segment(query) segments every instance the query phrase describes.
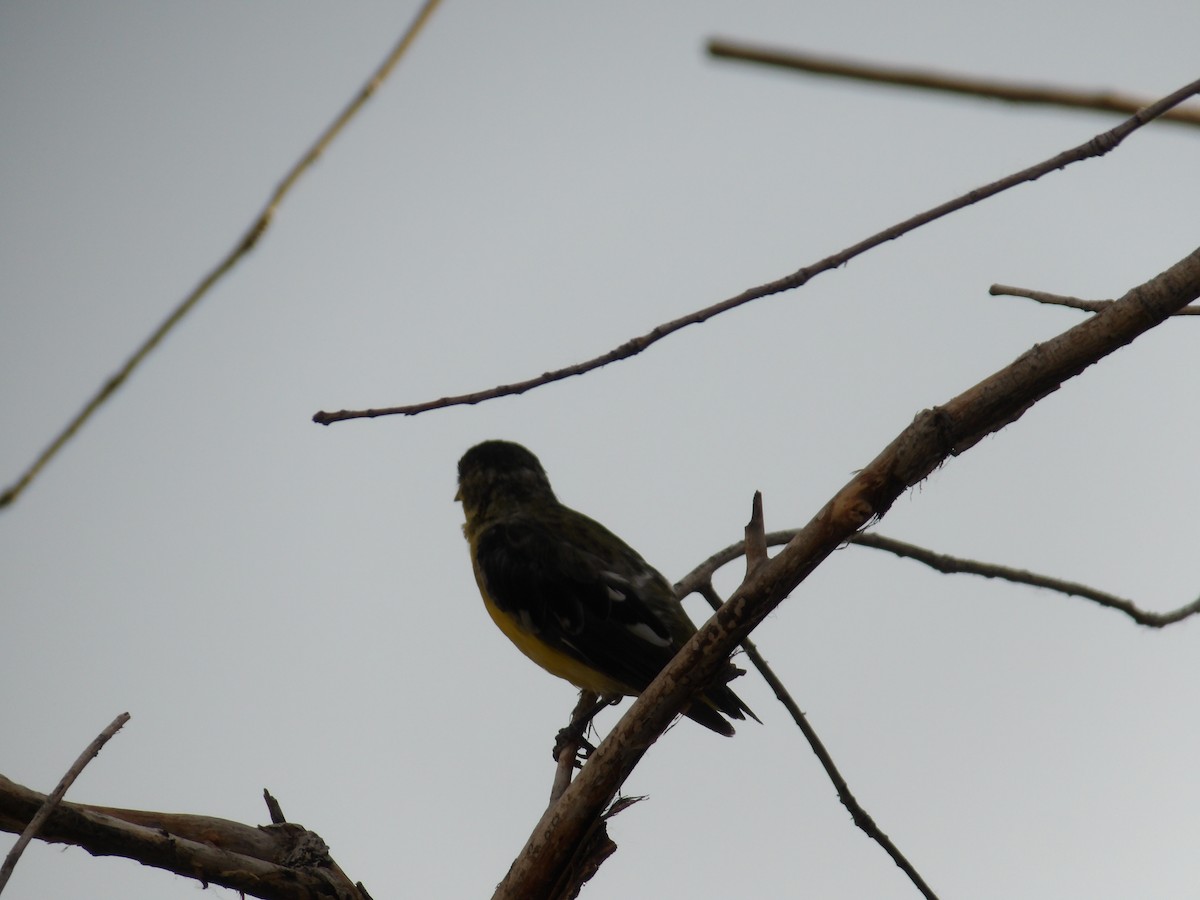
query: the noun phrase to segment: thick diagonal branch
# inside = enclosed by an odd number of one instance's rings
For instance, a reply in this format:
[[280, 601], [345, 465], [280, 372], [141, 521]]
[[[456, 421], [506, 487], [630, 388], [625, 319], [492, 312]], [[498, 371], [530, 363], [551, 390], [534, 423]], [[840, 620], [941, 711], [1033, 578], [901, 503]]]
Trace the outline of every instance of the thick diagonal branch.
[[985, 436], [1017, 420], [1026, 410], [1101, 358], [1127, 344], [1200, 295], [1200, 250], [1195, 251], [1165, 272], [1133, 290], [1113, 306], [1043, 344], [1036, 345], [1012, 363], [939, 407], [924, 411], [806, 524], [779, 554], [752, 572], [721, 610], [714, 614], [634, 703], [556, 804], [546, 811], [494, 896], [498, 898], [532, 898], [544, 896], [577, 846], [643, 754], [701, 686], [711, 679], [739, 642], [794, 590], [826, 557], [868, 523], [884, 515], [898, 497], [952, 456], [966, 451]]

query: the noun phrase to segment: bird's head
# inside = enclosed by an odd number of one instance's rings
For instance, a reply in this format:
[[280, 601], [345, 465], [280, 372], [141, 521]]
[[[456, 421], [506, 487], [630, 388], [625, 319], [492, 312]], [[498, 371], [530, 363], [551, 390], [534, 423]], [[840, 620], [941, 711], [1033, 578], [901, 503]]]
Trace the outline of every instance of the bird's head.
[[454, 499], [462, 502], [468, 523], [484, 516], [502, 515], [506, 509], [517, 506], [532, 499], [557, 503], [545, 472], [536, 456], [521, 445], [509, 441], [491, 440], [475, 445], [465, 453], [458, 463], [458, 490]]

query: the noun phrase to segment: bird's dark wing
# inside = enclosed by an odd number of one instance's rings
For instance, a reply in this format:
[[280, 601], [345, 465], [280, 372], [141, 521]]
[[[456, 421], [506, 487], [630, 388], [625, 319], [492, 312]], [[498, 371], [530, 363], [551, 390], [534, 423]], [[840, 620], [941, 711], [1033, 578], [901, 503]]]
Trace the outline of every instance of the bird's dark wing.
[[[479, 535], [475, 548], [477, 564], [492, 602], [517, 623], [520, 628], [589, 667], [630, 688], [631, 693], [641, 692], [666, 664], [680, 646], [672, 630], [655, 611], [664, 602], [653, 593], [671, 588], [664, 578], [614, 536], [617, 545], [593, 546], [580, 538], [570, 519], [548, 523], [539, 519], [523, 518], [494, 523]], [[579, 515], [560, 507], [562, 513]]]

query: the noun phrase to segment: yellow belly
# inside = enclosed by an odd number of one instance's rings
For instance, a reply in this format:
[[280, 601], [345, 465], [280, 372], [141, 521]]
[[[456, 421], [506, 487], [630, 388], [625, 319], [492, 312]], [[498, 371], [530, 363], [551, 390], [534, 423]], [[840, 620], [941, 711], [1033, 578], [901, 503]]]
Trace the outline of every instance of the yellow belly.
[[631, 695], [635, 693], [625, 686], [545, 643], [536, 636], [521, 628], [516, 619], [496, 607], [480, 583], [480, 588], [487, 611], [497, 626], [521, 652], [548, 672], [573, 684], [579, 688], [602, 694], [618, 694]]

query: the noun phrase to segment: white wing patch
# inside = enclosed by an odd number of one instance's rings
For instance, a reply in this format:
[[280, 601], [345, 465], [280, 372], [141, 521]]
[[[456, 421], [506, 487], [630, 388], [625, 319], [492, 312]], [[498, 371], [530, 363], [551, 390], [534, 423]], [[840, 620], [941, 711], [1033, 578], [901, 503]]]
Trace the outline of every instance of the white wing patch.
[[635, 624], [626, 625], [626, 629], [645, 642], [653, 644], [657, 646], [670, 646], [670, 641], [657, 634], [651, 627], [644, 623], [633, 623]]

